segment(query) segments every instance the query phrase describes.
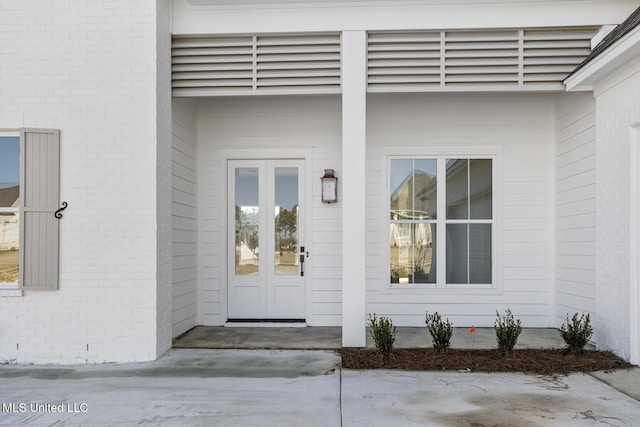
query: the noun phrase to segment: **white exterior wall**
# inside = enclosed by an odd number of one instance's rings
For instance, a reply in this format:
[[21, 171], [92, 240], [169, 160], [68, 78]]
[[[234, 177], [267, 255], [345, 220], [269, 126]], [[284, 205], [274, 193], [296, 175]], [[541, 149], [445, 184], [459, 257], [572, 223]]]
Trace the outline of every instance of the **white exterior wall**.
[[[171, 112], [169, 85], [169, 10], [173, 8], [173, 29], [176, 34], [353, 30], [514, 27], [617, 23], [638, 5], [628, 0], [500, 2], [490, 6], [470, 2], [463, 17], [458, 7], [427, 0], [402, 9], [384, 1], [348, 6], [308, 2], [285, 7], [193, 6], [184, 0], [152, 2], [0, 0], [0, 128], [41, 127], [61, 129], [61, 200], [70, 203], [60, 223], [60, 291], [27, 293], [18, 297], [0, 296], [0, 361], [39, 362], [92, 362], [154, 359], [170, 346], [170, 338], [196, 323], [218, 325], [226, 320], [226, 242], [224, 165], [219, 150], [246, 149], [249, 155], [276, 148], [311, 153], [311, 300], [310, 324], [339, 326], [342, 322], [342, 204], [322, 205], [319, 177], [325, 168], [334, 168], [339, 179], [342, 175], [341, 99], [337, 96], [222, 99], [193, 103], [176, 101]], [[597, 219], [591, 204], [590, 145], [571, 146], [588, 128], [590, 103], [580, 97], [561, 99], [554, 112], [554, 95], [465, 94], [369, 95], [367, 122], [366, 231], [366, 311], [392, 316], [398, 325], [424, 325], [424, 309], [436, 310], [460, 325], [492, 326], [496, 310], [510, 309], [529, 326], [554, 326], [565, 309], [596, 310], [596, 340], [599, 346], [629, 354], [629, 167], [619, 163], [629, 156], [629, 127], [638, 121], [638, 66], [618, 80], [605, 82], [597, 89]], [[389, 222], [379, 190], [386, 187], [385, 154], [401, 154], [393, 146], [426, 148], [448, 144], [501, 146], [500, 191], [496, 192], [499, 216], [499, 283], [494, 291], [389, 290], [386, 251]], [[571, 225], [582, 224], [579, 237], [587, 239], [594, 220], [597, 227], [595, 244], [596, 288], [583, 279], [591, 244], [581, 245], [582, 254], [568, 256]], [[555, 292], [554, 273], [561, 279]]]
[[556, 315], [555, 326], [559, 327], [575, 313], [588, 313], [593, 317], [596, 306], [596, 291], [595, 287], [596, 271], [596, 218], [595, 121], [595, 100], [591, 92], [558, 95], [556, 106], [556, 192], [555, 196], [556, 224], [556, 253], [555, 266], [556, 282]]
[[258, 158], [268, 155], [271, 149], [292, 149], [291, 153], [300, 156], [310, 150], [312, 154], [311, 189], [311, 215], [310, 257], [305, 266], [309, 280], [312, 304], [308, 319], [311, 325], [341, 325], [342, 270], [341, 265], [341, 203], [327, 205], [321, 203], [320, 178], [327, 167], [335, 169], [336, 176], [341, 177], [341, 109], [340, 96], [297, 96], [289, 97], [226, 98], [200, 102], [198, 106], [198, 182], [199, 266], [201, 289], [199, 303], [199, 324], [220, 325], [226, 321], [226, 241], [227, 225], [225, 220], [226, 198], [226, 173], [220, 150], [246, 150], [245, 158]]
[[629, 221], [630, 161], [630, 152], [632, 127], [640, 122], [640, 62], [636, 61], [633, 65], [621, 68], [612, 79], [602, 82], [595, 88], [596, 102], [596, 197], [598, 201], [596, 221], [596, 316], [594, 324], [595, 338], [598, 348], [609, 349], [626, 358], [630, 357], [630, 225]]
[[171, 63], [170, 0], [159, 0], [155, 2], [157, 7], [156, 16], [156, 135], [157, 141], [156, 158], [157, 192], [156, 210], [157, 232], [157, 268], [156, 279], [157, 283], [156, 310], [156, 353], [161, 355], [172, 347], [172, 248], [172, 150]]
[[[367, 120], [366, 233], [366, 311], [392, 316], [398, 325], [424, 325], [424, 309], [437, 310], [453, 319], [456, 324], [494, 325], [495, 311], [509, 308], [529, 326], [551, 327], [557, 325], [556, 297], [563, 308], [572, 289], [566, 282], [555, 292], [555, 263], [577, 275], [571, 258], [555, 255], [555, 250], [566, 250], [565, 241], [555, 246], [556, 221], [563, 230], [568, 219], [556, 217], [556, 185], [566, 185], [571, 178], [555, 180], [556, 174], [570, 174], [570, 164], [554, 165], [568, 159], [556, 154], [555, 96], [550, 94], [527, 95], [449, 94], [436, 95], [369, 95]], [[384, 147], [392, 145], [415, 146], [423, 151], [428, 144], [488, 145], [500, 147], [500, 188], [497, 192], [499, 237], [497, 241], [498, 279], [495, 290], [389, 290], [387, 266], [388, 222], [380, 191], [386, 187], [385, 154], [409, 154]], [[174, 0], [172, 27], [174, 34], [218, 34], [429, 29], [531, 27], [618, 24], [638, 6], [634, 1], [506, 1], [489, 5], [472, 1], [454, 5], [427, 0], [400, 7], [392, 1], [377, 0], [345, 4], [307, 0], [285, 4], [240, 4], [219, 0], [200, 1]], [[315, 127], [305, 128], [307, 113], [322, 108], [313, 98], [276, 98], [204, 101], [198, 108], [199, 178], [198, 195], [200, 302], [199, 323], [220, 325], [226, 318], [226, 288], [224, 198], [226, 185], [219, 148], [264, 149], [295, 146], [294, 138], [315, 139]], [[319, 186], [314, 181], [313, 240], [313, 324], [339, 324], [348, 307], [340, 307], [345, 273], [342, 269], [341, 203], [325, 208], [317, 201]], [[324, 167], [333, 167], [340, 178], [340, 135], [330, 147], [313, 145], [313, 176], [320, 176]], [[578, 305], [588, 306], [589, 290], [585, 288]], [[340, 129], [340, 116], [331, 119], [332, 126]], [[290, 105], [304, 106], [299, 111]], [[575, 210], [567, 215], [582, 215]], [[467, 13], [458, 13], [462, 5]]]
[[157, 165], [166, 157], [158, 146], [159, 121], [167, 119], [158, 106], [163, 83], [159, 83], [157, 56], [157, 2], [103, 1], [45, 1], [1, 0], [0, 5], [0, 94], [0, 128], [41, 127], [61, 129], [61, 200], [70, 203], [60, 222], [60, 289], [56, 291], [26, 292], [21, 297], [0, 297], [0, 361], [70, 363], [147, 360], [155, 359], [166, 346], [166, 322], [158, 313], [158, 305], [166, 306], [166, 289], [158, 289], [157, 282], [168, 283], [165, 269], [158, 273], [166, 258], [166, 222], [158, 226], [159, 190]]
[[173, 327], [172, 336], [177, 336], [197, 325], [198, 280], [197, 259], [198, 250], [197, 245], [198, 240], [197, 223], [197, 132], [196, 111], [193, 103], [187, 100], [175, 99], [172, 103], [172, 213], [172, 278], [173, 290], [172, 299], [172, 323]]
[[[392, 317], [399, 326], [423, 326], [425, 309], [438, 311], [459, 325], [493, 326], [496, 310], [510, 309], [529, 327], [549, 327], [554, 325], [553, 251], [554, 101], [554, 95], [370, 95], [367, 107], [366, 250], [366, 311]], [[502, 237], [497, 250], [504, 252], [498, 277], [502, 278], [497, 290], [466, 290], [458, 291], [389, 289], [386, 253], [389, 226], [381, 192], [386, 188], [385, 154], [411, 154], [411, 147], [421, 150], [430, 146], [450, 145], [498, 145], [502, 150], [501, 192], [495, 194]], [[328, 205], [320, 203], [320, 178], [325, 168], [335, 168], [341, 186], [340, 98], [331, 96], [320, 97], [284, 97], [236, 98], [205, 101], [198, 105], [199, 241], [202, 284], [200, 307], [200, 324], [219, 325], [225, 321], [226, 292], [225, 283], [226, 222], [222, 221], [226, 183], [222, 183], [220, 150], [246, 148], [249, 158], [262, 148], [313, 147], [311, 269], [312, 325], [340, 325], [342, 285], [341, 222], [342, 192], [339, 188], [339, 203]]]
[[[424, 326], [425, 311], [437, 311], [458, 326], [493, 326], [497, 310], [502, 313], [508, 308], [528, 327], [553, 327], [553, 205], [554, 101], [552, 95], [430, 94], [370, 96], [368, 103], [367, 236], [367, 312], [392, 317], [397, 326]], [[496, 226], [500, 237], [493, 243], [499, 256], [496, 289], [458, 290], [416, 288], [390, 289], [387, 253], [389, 226], [386, 197], [380, 197], [380, 190], [386, 188], [385, 155], [410, 155], [414, 152], [422, 153], [457, 145], [501, 147], [502, 153], [497, 172], [501, 177], [500, 188], [494, 188]]]
[[238, 2], [231, 0], [199, 0], [193, 4], [188, 0], [174, 0], [172, 28], [174, 34], [192, 34], [205, 33], [216, 34], [229, 33], [338, 31], [417, 29], [532, 27], [552, 26], [618, 24], [637, 7], [637, 2], [632, 0], [523, 0], [482, 2], [473, 0], [464, 0], [453, 3], [440, 0], [417, 0], [398, 4], [396, 0], [325, 1], [321, 0]]

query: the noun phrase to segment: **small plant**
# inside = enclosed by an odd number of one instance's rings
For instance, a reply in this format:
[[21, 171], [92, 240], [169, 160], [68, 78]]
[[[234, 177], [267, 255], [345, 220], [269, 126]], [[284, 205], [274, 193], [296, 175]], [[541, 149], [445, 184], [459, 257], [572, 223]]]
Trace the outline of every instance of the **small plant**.
[[496, 337], [500, 351], [504, 355], [508, 353], [511, 354], [517, 342], [519, 336], [522, 331], [521, 322], [518, 318], [517, 322], [509, 309], [507, 309], [504, 318], [496, 310], [497, 318], [495, 325]]
[[374, 340], [377, 350], [382, 354], [384, 363], [387, 362], [391, 353], [397, 332], [397, 327], [394, 326], [391, 319], [383, 317], [377, 318], [375, 312], [373, 315], [369, 314], [369, 325], [371, 329], [370, 333]]
[[584, 351], [584, 347], [593, 334], [593, 330], [590, 324], [590, 314], [582, 315], [578, 319], [578, 313], [575, 313], [570, 321], [567, 313], [566, 317], [566, 324], [563, 324], [561, 328], [561, 333], [566, 345], [567, 352], [574, 354], [582, 354]]
[[441, 352], [447, 351], [451, 344], [450, 342], [453, 331], [453, 325], [447, 318], [447, 322], [443, 322], [439, 313], [437, 312], [430, 315], [427, 310], [426, 315], [426, 323], [433, 342], [433, 347]]

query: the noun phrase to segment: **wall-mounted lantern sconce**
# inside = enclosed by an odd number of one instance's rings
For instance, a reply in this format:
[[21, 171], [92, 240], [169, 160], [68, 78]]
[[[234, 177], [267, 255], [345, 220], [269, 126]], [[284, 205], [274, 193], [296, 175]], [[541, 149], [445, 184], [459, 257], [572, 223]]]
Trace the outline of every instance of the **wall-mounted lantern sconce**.
[[322, 203], [333, 203], [337, 202], [337, 177], [334, 176], [334, 169], [325, 169], [324, 175], [321, 179], [322, 183]]

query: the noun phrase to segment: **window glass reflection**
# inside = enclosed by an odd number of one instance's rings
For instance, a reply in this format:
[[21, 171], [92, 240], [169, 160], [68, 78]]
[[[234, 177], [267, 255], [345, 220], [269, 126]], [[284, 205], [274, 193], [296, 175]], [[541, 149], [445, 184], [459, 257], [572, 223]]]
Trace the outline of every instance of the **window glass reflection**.
[[447, 219], [468, 219], [468, 159], [446, 159], [446, 205]]
[[436, 254], [434, 249], [436, 245], [436, 224], [422, 223], [392, 223], [390, 227], [390, 261], [391, 283], [436, 283]]
[[491, 224], [447, 224], [446, 228], [447, 232], [447, 283], [454, 284], [490, 284], [492, 273], [491, 258], [492, 260]]
[[413, 196], [414, 200], [414, 210], [413, 219], [437, 219], [437, 181], [436, 177], [437, 161], [434, 159], [421, 159], [414, 161], [414, 169], [413, 178], [414, 192]]
[[299, 262], [297, 249], [298, 243], [299, 212], [298, 191], [298, 168], [294, 167], [278, 167], [274, 171], [275, 187], [274, 197], [275, 203], [275, 275], [297, 275]]
[[258, 274], [259, 270], [259, 177], [257, 168], [236, 168], [235, 173], [235, 274], [241, 276]]
[[491, 283], [492, 272], [491, 257], [492, 252], [491, 233], [491, 224], [469, 224], [469, 282], [476, 284], [487, 284]]
[[399, 159], [390, 161], [390, 187], [391, 191], [390, 198], [390, 219], [405, 219], [410, 218], [413, 208], [413, 199], [410, 190], [412, 186], [410, 184], [413, 174], [413, 159]]
[[[442, 284], [492, 284], [492, 230], [493, 216], [492, 201], [493, 159], [447, 158], [390, 159], [390, 278], [392, 283], [436, 283], [436, 257], [444, 257], [443, 264], [446, 268], [441, 277]], [[436, 230], [439, 226], [445, 234], [444, 251], [436, 255]], [[438, 179], [440, 180], [442, 203], [446, 213], [437, 213]], [[445, 167], [438, 171], [438, 161], [442, 161]]]
[[446, 229], [447, 238], [446, 243], [447, 250], [446, 257], [447, 272], [446, 270], [447, 283], [454, 284], [461, 284], [468, 283], [468, 266], [467, 262], [468, 256], [468, 246], [467, 242], [468, 234], [468, 224], [447, 224]]
[[470, 215], [471, 219], [492, 219], [492, 159], [472, 159], [470, 162], [469, 184], [470, 192]]
[[19, 254], [20, 218], [19, 214], [20, 204], [19, 194], [20, 190], [19, 183], [19, 165], [20, 161], [19, 152], [19, 137], [0, 137], [0, 283], [17, 283], [19, 274]]
[[19, 208], [19, 152], [19, 137], [0, 137], [0, 208]]
[[19, 269], [19, 238], [20, 220], [18, 212], [6, 213], [0, 212], [0, 283], [14, 283], [18, 281]]
[[390, 218], [397, 220], [428, 219], [435, 219], [437, 208], [437, 182], [436, 177], [437, 161], [433, 159], [400, 159], [391, 161], [390, 178], [391, 191], [390, 198]]

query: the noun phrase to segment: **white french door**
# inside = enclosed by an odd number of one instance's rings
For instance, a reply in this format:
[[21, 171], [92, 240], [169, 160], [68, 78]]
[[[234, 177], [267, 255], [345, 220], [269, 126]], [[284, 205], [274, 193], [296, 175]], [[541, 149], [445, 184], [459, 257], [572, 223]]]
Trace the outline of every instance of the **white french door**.
[[304, 320], [306, 313], [306, 295], [304, 269], [303, 212], [304, 182], [303, 161], [296, 159], [280, 160], [228, 160], [228, 319], [233, 320], [245, 319], [288, 320]]

